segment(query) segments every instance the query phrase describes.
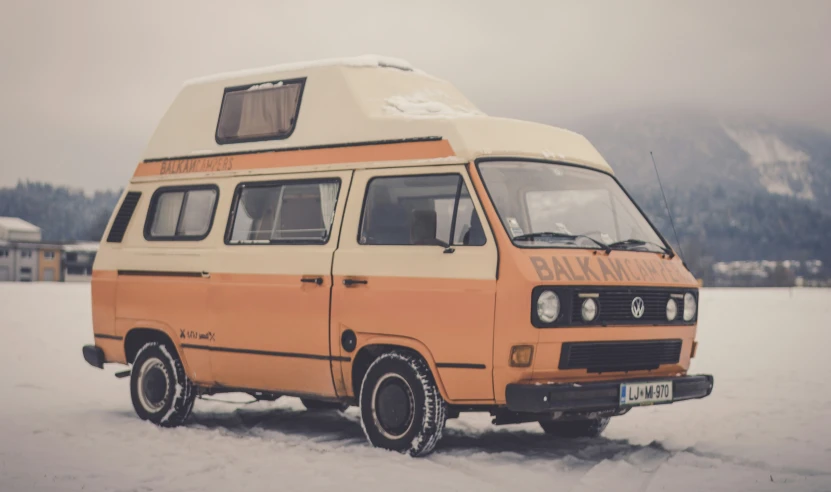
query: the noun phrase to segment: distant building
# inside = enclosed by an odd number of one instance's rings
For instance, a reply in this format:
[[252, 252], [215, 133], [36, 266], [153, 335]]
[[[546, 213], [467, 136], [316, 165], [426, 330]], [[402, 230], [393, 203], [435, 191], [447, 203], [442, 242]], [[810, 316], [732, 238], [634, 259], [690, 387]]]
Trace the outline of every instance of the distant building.
[[42, 244], [39, 249], [38, 264], [38, 281], [63, 281], [61, 265], [62, 259], [62, 245], [56, 245]]
[[818, 287], [831, 286], [831, 279], [824, 271], [824, 266], [821, 260], [816, 259], [804, 261], [792, 260], [775, 261], [769, 260], [720, 262], [713, 264], [712, 271], [714, 278], [713, 286], [726, 287], [783, 287], [787, 286], [808, 287]]
[[94, 242], [86, 242], [84, 243], [68, 244], [63, 246], [63, 280], [66, 282], [89, 282], [91, 279], [93, 265], [98, 249], [99, 244]]
[[40, 242], [42, 237], [40, 228], [30, 223], [15, 217], [0, 217], [0, 241], [17, 242]]
[[31, 282], [38, 281], [64, 281], [63, 255], [64, 245], [60, 244], [41, 242], [42, 236], [40, 228], [19, 218], [9, 217], [0, 217], [0, 282], [5, 281]]
[[38, 248], [31, 243], [38, 243], [41, 239], [41, 232], [40, 228], [21, 219], [13, 217], [0, 217], [0, 281], [35, 281], [38, 277]]

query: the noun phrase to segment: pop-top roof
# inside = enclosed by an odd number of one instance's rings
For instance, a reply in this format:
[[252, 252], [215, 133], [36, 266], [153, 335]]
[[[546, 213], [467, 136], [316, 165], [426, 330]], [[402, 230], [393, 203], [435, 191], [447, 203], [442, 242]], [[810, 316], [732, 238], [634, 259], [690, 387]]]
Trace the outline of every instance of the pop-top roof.
[[[372, 56], [307, 62], [215, 75], [188, 81], [161, 120], [144, 153], [143, 160], [181, 158], [215, 154], [440, 137], [449, 141], [456, 155], [465, 160], [486, 156], [509, 156], [536, 157], [576, 163], [611, 172], [611, 168], [595, 148], [581, 135], [570, 131], [535, 123], [487, 116], [451, 84], [415, 69], [403, 60]], [[217, 125], [224, 95], [227, 88], [242, 88], [305, 79], [299, 98], [299, 111], [291, 131], [286, 138], [221, 144], [217, 142]]]

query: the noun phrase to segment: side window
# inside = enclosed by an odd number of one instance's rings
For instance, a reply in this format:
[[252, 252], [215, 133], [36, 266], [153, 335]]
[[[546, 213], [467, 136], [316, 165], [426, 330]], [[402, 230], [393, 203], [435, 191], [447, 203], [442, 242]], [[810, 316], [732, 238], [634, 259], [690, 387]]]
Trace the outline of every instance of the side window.
[[162, 189], [156, 192], [150, 205], [147, 223], [145, 227], [145, 238], [149, 240], [200, 240], [205, 238], [209, 233], [213, 220], [218, 192], [216, 186], [205, 187]]
[[327, 243], [330, 236], [340, 185], [339, 180], [330, 180], [309, 182], [249, 183], [240, 185], [237, 190], [226, 240], [227, 244], [292, 244]]
[[482, 224], [478, 214], [475, 209], [467, 187], [463, 185], [461, 191], [457, 209], [454, 239], [454, 245], [459, 245], [480, 246], [485, 245], [486, 240]]
[[398, 176], [374, 178], [368, 183], [358, 243], [368, 245], [485, 245], [484, 233], [466, 186], [459, 174], [442, 175]]

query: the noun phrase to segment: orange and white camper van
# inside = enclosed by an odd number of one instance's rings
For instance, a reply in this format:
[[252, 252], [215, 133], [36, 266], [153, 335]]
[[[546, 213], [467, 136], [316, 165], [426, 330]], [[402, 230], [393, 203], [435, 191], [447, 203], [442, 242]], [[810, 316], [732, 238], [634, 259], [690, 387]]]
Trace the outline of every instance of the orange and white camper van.
[[697, 283], [679, 258], [621, 186], [607, 162], [582, 135], [545, 125], [485, 116], [453, 86], [394, 59], [360, 58], [283, 66], [203, 78], [186, 83], [158, 125], [110, 221], [94, 265], [92, 292], [94, 344], [83, 347], [85, 361], [98, 368], [107, 363], [130, 364], [132, 402], [139, 417], [165, 427], [185, 423], [198, 396], [241, 391], [262, 399], [299, 396], [308, 409], [358, 407], [369, 443], [415, 456], [429, 453], [440, 439], [446, 419], [471, 411], [491, 412], [495, 424], [539, 421], [546, 434], [563, 437], [599, 435], [610, 419], [635, 407], [706, 397], [714, 387], [712, 376], [686, 374], [696, 351]]

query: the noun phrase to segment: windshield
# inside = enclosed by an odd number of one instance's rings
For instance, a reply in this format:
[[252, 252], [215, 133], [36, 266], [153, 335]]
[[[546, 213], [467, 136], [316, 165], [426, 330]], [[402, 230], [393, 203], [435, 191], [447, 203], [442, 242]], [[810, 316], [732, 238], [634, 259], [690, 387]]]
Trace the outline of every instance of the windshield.
[[601, 172], [578, 167], [551, 163], [512, 161], [489, 161], [478, 164], [484, 183], [502, 222], [515, 244], [525, 247], [550, 247], [601, 248], [597, 241], [607, 245], [625, 246], [629, 249], [660, 252], [664, 250], [664, 242], [614, 179], [610, 176]]

